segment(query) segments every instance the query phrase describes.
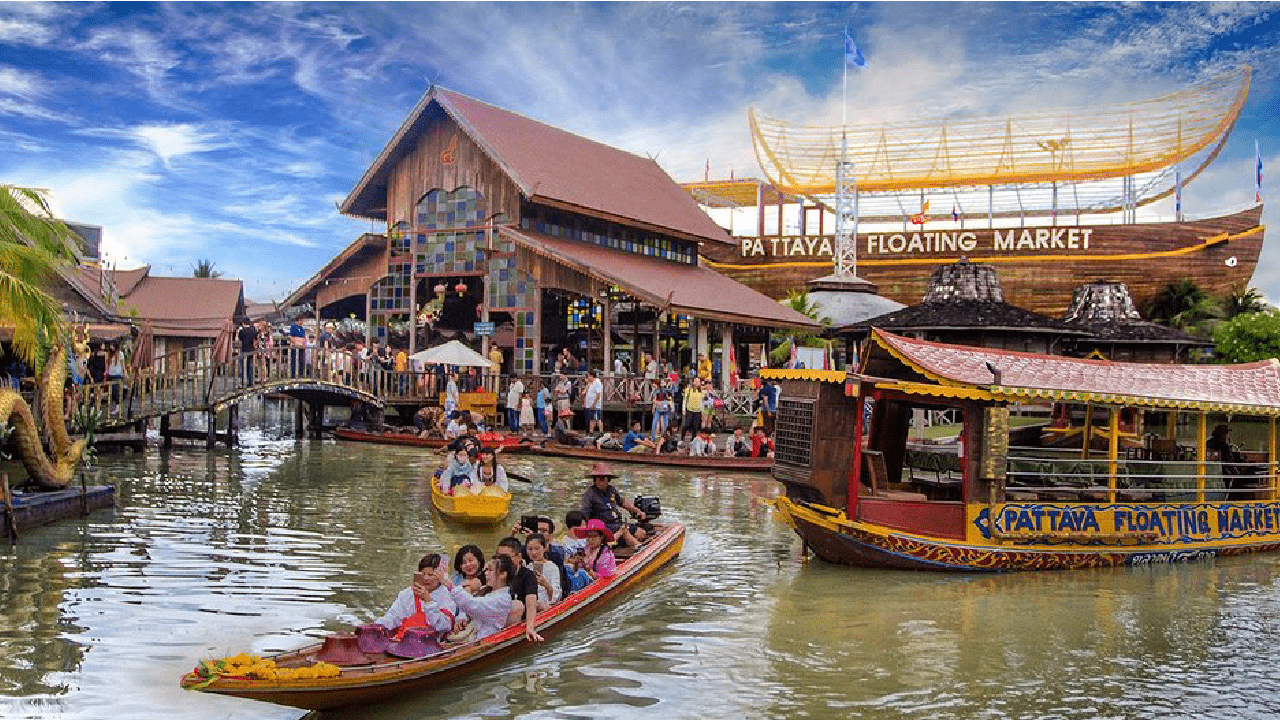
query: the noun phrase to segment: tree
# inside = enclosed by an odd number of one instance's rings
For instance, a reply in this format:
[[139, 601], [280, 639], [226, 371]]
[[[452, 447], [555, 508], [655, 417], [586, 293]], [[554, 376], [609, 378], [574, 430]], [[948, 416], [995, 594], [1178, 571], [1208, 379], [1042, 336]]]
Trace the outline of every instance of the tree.
[[1219, 362], [1230, 363], [1252, 362], [1280, 357], [1280, 310], [1273, 308], [1255, 312], [1239, 314], [1219, 324], [1214, 336]]
[[[770, 363], [776, 366], [790, 362], [791, 342], [793, 338], [798, 347], [828, 347], [830, 343], [816, 333], [797, 332], [788, 334], [786, 339], [776, 348], [770, 352]], [[809, 297], [807, 291], [789, 290], [786, 298], [782, 303], [791, 309], [817, 322], [824, 328], [831, 324], [830, 319], [824, 316], [820, 316], [821, 307]]]
[[1167, 285], [1154, 297], [1145, 314], [1149, 320], [1189, 333], [1202, 334], [1206, 332], [1208, 322], [1221, 316], [1221, 308], [1192, 280], [1184, 278]]
[[13, 325], [13, 347], [16, 354], [33, 369], [39, 367], [50, 347], [60, 341], [65, 331], [60, 303], [41, 288], [57, 274], [58, 269], [74, 263], [76, 236], [72, 230], [53, 216], [43, 191], [9, 185], [0, 185], [0, 265], [0, 318]]
[[1259, 312], [1268, 309], [1268, 304], [1258, 288], [1248, 287], [1246, 283], [1239, 286], [1224, 297], [1222, 302], [1223, 318], [1230, 319], [1243, 314]]
[[222, 272], [218, 271], [214, 269], [215, 265], [214, 261], [205, 259], [199, 259], [193, 269], [193, 277], [200, 278], [217, 278], [222, 277]]

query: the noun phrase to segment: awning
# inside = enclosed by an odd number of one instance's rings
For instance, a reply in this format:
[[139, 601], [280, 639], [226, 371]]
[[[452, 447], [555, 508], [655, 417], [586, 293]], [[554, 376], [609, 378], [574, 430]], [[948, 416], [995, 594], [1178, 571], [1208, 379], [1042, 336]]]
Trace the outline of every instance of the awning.
[[533, 252], [603, 283], [617, 286], [627, 293], [645, 302], [668, 311], [711, 320], [764, 326], [816, 330], [821, 326], [811, 319], [728, 277], [701, 266], [684, 264], [521, 229], [499, 226], [498, 232]]

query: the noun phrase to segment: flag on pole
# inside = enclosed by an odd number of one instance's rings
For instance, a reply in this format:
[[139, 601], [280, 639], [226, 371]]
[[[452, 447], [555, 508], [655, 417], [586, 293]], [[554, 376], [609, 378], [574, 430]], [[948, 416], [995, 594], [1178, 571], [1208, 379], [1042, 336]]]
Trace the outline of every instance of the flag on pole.
[[1255, 193], [1255, 203], [1262, 203], [1261, 189], [1263, 170], [1263, 165], [1258, 142], [1255, 138], [1255, 158], [1256, 164]]
[[844, 54], [846, 66], [865, 67], [866, 61], [862, 53], [846, 30], [844, 36]]
[[927, 215], [929, 208], [929, 201], [926, 200], [922, 202], [921, 208], [919, 213], [911, 216], [910, 221], [915, 224], [923, 226], [927, 221]]
[[1175, 221], [1182, 221], [1182, 186], [1180, 168], [1175, 168]]
[[953, 203], [952, 214], [953, 221], [959, 221], [959, 217], [957, 208]]

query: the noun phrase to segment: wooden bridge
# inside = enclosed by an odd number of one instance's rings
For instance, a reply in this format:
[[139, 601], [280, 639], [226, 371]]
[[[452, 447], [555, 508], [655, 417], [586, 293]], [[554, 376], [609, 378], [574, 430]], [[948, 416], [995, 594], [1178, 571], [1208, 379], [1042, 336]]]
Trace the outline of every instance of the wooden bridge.
[[[413, 409], [441, 402], [446, 380], [439, 372], [385, 370], [371, 360], [362, 363], [353, 352], [284, 346], [217, 359], [214, 346], [206, 345], [156, 357], [149, 369], [133, 370], [128, 378], [67, 388], [67, 417], [73, 422], [90, 419], [98, 432], [135, 426], [159, 417], [162, 436], [205, 436], [210, 446], [219, 438], [231, 443], [238, 415], [237, 406], [243, 399], [266, 394], [284, 394], [300, 401], [294, 423], [301, 434], [305, 405], [313, 432], [319, 431], [325, 407], [363, 403], [380, 411], [391, 408]], [[635, 376], [603, 377], [606, 411], [647, 413], [665, 380]], [[490, 373], [460, 376], [463, 391], [483, 400], [473, 404], [492, 419], [511, 378]], [[747, 388], [721, 397], [725, 416], [751, 415], [754, 390]], [[207, 420], [205, 432], [170, 430], [170, 416], [188, 412], [204, 412]], [[521, 378], [531, 399], [543, 385], [554, 385], [553, 375], [526, 375]], [[571, 376], [579, 403], [585, 392], [586, 376]], [[228, 432], [217, 433], [217, 414], [228, 409]]]

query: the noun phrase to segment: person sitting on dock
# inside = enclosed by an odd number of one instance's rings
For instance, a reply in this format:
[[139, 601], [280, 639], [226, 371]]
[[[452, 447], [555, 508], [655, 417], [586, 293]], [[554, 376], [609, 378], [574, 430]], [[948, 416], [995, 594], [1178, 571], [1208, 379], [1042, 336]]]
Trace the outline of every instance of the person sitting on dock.
[[696, 435], [690, 444], [689, 453], [690, 456], [714, 456], [717, 451], [716, 445], [707, 433], [701, 432]]
[[438, 633], [451, 632], [457, 611], [457, 607], [448, 590], [442, 586], [443, 578], [439, 570], [443, 557], [440, 553], [432, 553], [423, 557], [418, 564], [418, 571], [414, 576], [411, 586], [400, 591], [389, 610], [375, 622], [390, 631], [396, 640], [402, 639], [406, 631], [414, 627], [429, 627]]
[[443, 494], [450, 495], [456, 492], [460, 493], [469, 492], [472, 486], [481, 484], [477, 476], [475, 459], [470, 455], [466, 449], [458, 448], [449, 455], [448, 464], [441, 472], [438, 479], [438, 487]]
[[443, 409], [437, 406], [424, 406], [415, 413], [414, 420], [414, 424], [420, 437], [426, 437], [431, 434], [443, 434], [443, 429], [441, 425], [443, 418]]
[[725, 451], [725, 455], [736, 457], [750, 457], [752, 453], [752, 446], [751, 441], [744, 435], [742, 426], [736, 426], [733, 431], [733, 435], [727, 440]]
[[621, 450], [622, 447], [616, 435], [616, 430], [610, 429], [604, 431], [596, 438], [595, 443], [596, 448], [600, 450]]
[[477, 640], [481, 640], [496, 633], [505, 627], [512, 612], [520, 610], [522, 606], [511, 598], [509, 586], [518, 572], [514, 561], [506, 555], [498, 555], [488, 563], [484, 573], [487, 582], [478, 595], [473, 596], [464, 589], [446, 580], [445, 585], [450, 588], [451, 596], [460, 611], [465, 612], [475, 627]]
[[[647, 519], [645, 514], [629, 501], [625, 499], [610, 482], [615, 476], [609, 464], [597, 462], [593, 465], [588, 473], [592, 482], [581, 497], [579, 508], [590, 524], [592, 520], [601, 522], [608, 527], [611, 536], [615, 534], [628, 546], [634, 548], [639, 544], [627, 529], [620, 514], [620, 509], [625, 509], [633, 516], [641, 520]], [[575, 536], [582, 536], [575, 531]]]
[[773, 439], [770, 437], [769, 432], [765, 427], [757, 426], [753, 429], [751, 440], [751, 457], [772, 457], [775, 448]]
[[481, 447], [477, 469], [477, 477], [479, 482], [471, 485], [470, 489], [473, 494], [483, 494], [494, 491], [487, 489], [494, 488], [506, 494], [510, 491], [508, 476], [505, 469], [502, 465], [497, 463], [497, 453], [494, 449]]
[[660, 443], [656, 452], [663, 454], [672, 454], [677, 453], [680, 449], [680, 442], [678, 429], [674, 427], [668, 427], [662, 437]]
[[651, 452], [655, 451], [655, 444], [647, 435], [642, 432], [640, 421], [635, 421], [632, 425], [631, 430], [622, 438], [621, 449], [625, 452]]

